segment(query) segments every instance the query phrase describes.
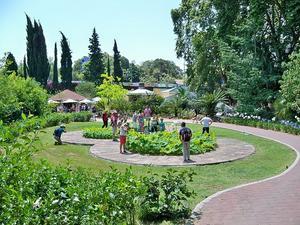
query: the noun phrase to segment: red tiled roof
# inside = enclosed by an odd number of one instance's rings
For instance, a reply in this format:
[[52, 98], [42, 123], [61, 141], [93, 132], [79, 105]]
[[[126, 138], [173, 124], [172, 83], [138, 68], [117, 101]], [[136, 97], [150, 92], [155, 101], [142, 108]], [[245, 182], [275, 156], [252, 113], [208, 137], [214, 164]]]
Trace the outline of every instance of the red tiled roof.
[[72, 99], [78, 101], [80, 101], [87, 98], [85, 97], [80, 95], [74, 92], [67, 89], [51, 97], [50, 99], [56, 101], [64, 101], [68, 99]]

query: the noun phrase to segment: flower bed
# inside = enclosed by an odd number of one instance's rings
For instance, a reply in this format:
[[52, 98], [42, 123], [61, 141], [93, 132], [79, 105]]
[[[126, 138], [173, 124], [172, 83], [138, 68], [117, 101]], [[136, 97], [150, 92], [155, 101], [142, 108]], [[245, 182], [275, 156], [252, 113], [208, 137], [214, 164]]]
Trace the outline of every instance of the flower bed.
[[247, 115], [243, 117], [235, 117], [237, 116], [229, 117], [223, 117], [222, 120], [223, 122], [228, 123], [240, 125], [255, 127], [272, 130], [279, 131], [292, 134], [299, 135], [300, 135], [300, 124], [296, 123], [297, 122], [281, 121], [279, 122], [272, 120], [261, 119], [260, 117], [252, 116], [247, 116]]

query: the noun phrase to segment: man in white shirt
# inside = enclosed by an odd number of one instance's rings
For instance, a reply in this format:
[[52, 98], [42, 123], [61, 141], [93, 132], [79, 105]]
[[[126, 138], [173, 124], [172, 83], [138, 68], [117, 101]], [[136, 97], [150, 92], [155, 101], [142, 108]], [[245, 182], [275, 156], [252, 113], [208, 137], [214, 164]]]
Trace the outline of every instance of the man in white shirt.
[[203, 129], [202, 133], [203, 135], [206, 131], [209, 135], [209, 127], [212, 123], [212, 119], [206, 115], [205, 117], [201, 119], [200, 123], [203, 125]]

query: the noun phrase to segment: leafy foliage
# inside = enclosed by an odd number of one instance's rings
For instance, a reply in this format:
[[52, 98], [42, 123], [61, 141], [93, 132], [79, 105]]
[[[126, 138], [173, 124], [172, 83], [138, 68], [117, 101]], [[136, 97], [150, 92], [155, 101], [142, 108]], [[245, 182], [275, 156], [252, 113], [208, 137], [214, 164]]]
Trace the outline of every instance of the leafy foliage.
[[7, 123], [21, 118], [21, 114], [24, 113], [28, 115], [30, 114], [37, 115], [41, 115], [46, 112], [47, 106], [47, 102], [48, 96], [45, 90], [35, 81], [29, 78], [25, 79], [21, 77], [15, 76], [14, 74], [7, 76], [0, 74], [0, 119]]
[[161, 113], [160, 112], [160, 107], [163, 102], [164, 101], [162, 97], [157, 95], [150, 95], [148, 96], [129, 96], [129, 100], [131, 107], [131, 111], [135, 111], [138, 112], [141, 110], [143, 110], [146, 106], [150, 106], [151, 108], [152, 113], [157, 114]]
[[[128, 136], [128, 140], [126, 144], [128, 149], [133, 152], [144, 154], [157, 155], [182, 155], [182, 144], [180, 140], [176, 131], [170, 132], [165, 131], [163, 132], [158, 132], [149, 134], [145, 134], [139, 133], [133, 130], [130, 130]], [[203, 135], [199, 132], [193, 134], [193, 138], [192, 138], [190, 146], [190, 150], [191, 154], [200, 154], [214, 150], [216, 146], [216, 139], [215, 134], [207, 135]]]
[[127, 90], [125, 89], [120, 85], [116, 83], [114, 77], [106, 74], [102, 74], [103, 79], [103, 83], [98, 87], [98, 96], [100, 97], [100, 101], [99, 104], [102, 109], [109, 111], [112, 109], [117, 109], [115, 110], [122, 109], [122, 108], [124, 104], [126, 93], [127, 95]]
[[283, 97], [286, 101], [287, 105], [291, 110], [296, 111], [299, 115], [300, 113], [300, 53], [293, 55], [290, 62], [286, 64], [286, 66], [287, 70], [284, 72], [281, 83], [281, 93]]
[[96, 127], [92, 128], [88, 128], [83, 130], [83, 136], [87, 138], [100, 139], [112, 139], [112, 129], [110, 128], [105, 128]]
[[8, 75], [12, 74], [13, 73], [17, 74], [18, 70], [18, 66], [15, 60], [15, 58], [12, 53], [9, 52], [6, 58], [5, 64], [4, 67], [4, 73]]
[[114, 58], [113, 63], [114, 67], [113, 74], [116, 82], [122, 81], [123, 79], [123, 71], [121, 67], [121, 59], [120, 52], [119, 52], [116, 40], [114, 40], [114, 44], [113, 48], [114, 54]]
[[97, 91], [96, 86], [94, 83], [90, 82], [83, 82], [79, 84], [75, 87], [76, 94], [77, 93], [84, 96], [88, 98], [92, 98], [96, 96], [97, 95]]

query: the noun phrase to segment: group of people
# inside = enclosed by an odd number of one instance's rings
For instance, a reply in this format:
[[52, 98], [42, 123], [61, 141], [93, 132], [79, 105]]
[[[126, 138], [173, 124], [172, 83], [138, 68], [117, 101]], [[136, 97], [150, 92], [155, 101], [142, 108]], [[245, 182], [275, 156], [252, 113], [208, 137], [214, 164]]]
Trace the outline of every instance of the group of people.
[[[113, 141], [117, 141], [117, 132], [119, 127], [120, 133], [119, 132], [120, 153], [122, 154], [126, 153], [125, 146], [126, 145], [127, 133], [130, 128], [127, 115], [119, 115], [116, 110], [112, 110], [110, 117], [107, 111], [103, 111], [102, 117], [103, 123], [102, 128], [108, 127], [109, 116], [110, 118], [110, 125], [112, 128], [112, 133]], [[146, 107], [144, 111], [141, 110], [139, 113], [135, 112], [132, 117], [132, 121], [133, 129], [139, 132], [147, 133], [151, 132], [164, 131], [166, 128], [163, 118], [158, 118], [157, 116], [151, 115], [152, 113], [150, 107]], [[181, 129], [179, 131], [179, 138], [182, 143], [183, 149], [183, 156], [184, 162], [190, 162], [190, 142], [192, 138], [192, 132], [190, 128], [186, 127], [186, 123], [182, 121], [181, 125]], [[66, 132], [63, 124], [55, 130], [53, 134], [55, 140], [55, 144], [62, 144], [61, 137], [62, 133]], [[206, 116], [199, 121], [203, 126], [202, 134], [207, 133], [209, 134], [209, 128], [212, 123], [212, 119]]]

